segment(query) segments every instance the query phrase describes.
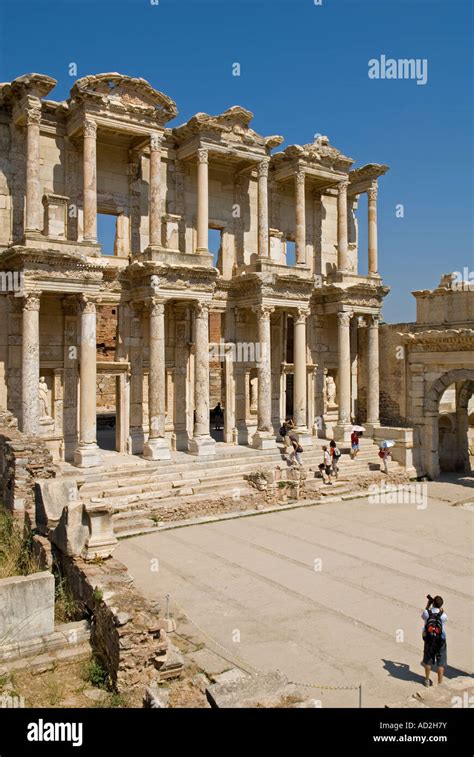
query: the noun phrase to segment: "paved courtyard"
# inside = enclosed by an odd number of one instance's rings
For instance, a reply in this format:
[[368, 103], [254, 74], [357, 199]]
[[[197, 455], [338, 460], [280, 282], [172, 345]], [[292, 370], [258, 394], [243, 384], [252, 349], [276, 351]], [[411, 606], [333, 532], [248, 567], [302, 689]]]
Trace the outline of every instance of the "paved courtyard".
[[[175, 529], [122, 541], [114, 554], [129, 567], [137, 586], [149, 597], [158, 597], [168, 590], [188, 617], [216, 641], [253, 668], [264, 671], [281, 670], [291, 681], [332, 686], [362, 685], [363, 707], [398, 703], [421, 687], [422, 622], [419, 616], [427, 593], [443, 595], [448, 616], [448, 678], [473, 673], [472, 624], [474, 478], [464, 478], [461, 483], [429, 483], [427, 508], [422, 509], [413, 504], [375, 504], [363, 499], [319, 505]], [[321, 700], [323, 706], [358, 707], [358, 691], [319, 690], [316, 686], [307, 693]], [[215, 652], [220, 650], [203, 638]]]

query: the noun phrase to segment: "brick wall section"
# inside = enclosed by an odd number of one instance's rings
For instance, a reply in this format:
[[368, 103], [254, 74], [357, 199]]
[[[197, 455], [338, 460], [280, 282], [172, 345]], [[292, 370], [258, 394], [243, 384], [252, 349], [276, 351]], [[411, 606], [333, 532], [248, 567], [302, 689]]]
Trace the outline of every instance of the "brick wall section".
[[104, 306], [97, 308], [97, 323], [96, 330], [97, 350], [97, 360], [101, 361], [108, 360], [114, 361], [115, 358], [118, 306]]
[[34, 511], [35, 497], [35, 482], [39, 479], [52, 478], [56, 477], [56, 467], [53, 463], [52, 457], [45, 444], [39, 439], [26, 436], [18, 430], [16, 418], [7, 411], [0, 411], [0, 449], [2, 498], [6, 508], [13, 510], [21, 510], [26, 509]]

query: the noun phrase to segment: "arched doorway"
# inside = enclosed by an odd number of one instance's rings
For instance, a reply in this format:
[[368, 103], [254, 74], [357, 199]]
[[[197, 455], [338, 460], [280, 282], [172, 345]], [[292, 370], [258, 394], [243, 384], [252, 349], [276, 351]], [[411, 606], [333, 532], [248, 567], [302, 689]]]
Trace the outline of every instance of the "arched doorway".
[[[474, 370], [466, 369], [454, 369], [444, 374], [431, 384], [425, 395], [424, 412], [425, 422], [421, 434], [421, 444], [425, 471], [430, 478], [435, 478], [442, 472], [452, 471], [467, 472], [471, 471], [470, 452], [470, 439], [474, 438], [474, 433], [470, 433], [468, 409], [470, 400], [474, 393]], [[446, 398], [451, 393], [451, 399]]]

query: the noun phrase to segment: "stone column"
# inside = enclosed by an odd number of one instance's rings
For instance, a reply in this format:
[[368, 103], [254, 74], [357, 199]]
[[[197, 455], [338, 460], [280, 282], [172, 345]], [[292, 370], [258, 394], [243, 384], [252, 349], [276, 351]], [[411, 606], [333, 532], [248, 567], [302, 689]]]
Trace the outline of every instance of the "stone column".
[[306, 231], [305, 208], [305, 176], [304, 171], [298, 170], [295, 176], [295, 241], [296, 265], [306, 265]]
[[252, 442], [253, 447], [259, 449], [276, 448], [276, 442], [273, 430], [271, 416], [272, 412], [271, 391], [271, 340], [270, 317], [275, 308], [264, 305], [259, 305], [253, 309], [257, 316], [258, 344], [258, 352], [256, 356], [257, 361], [258, 389], [257, 430], [253, 437]]
[[194, 382], [194, 424], [193, 437], [188, 444], [189, 453], [205, 456], [215, 454], [215, 443], [210, 435], [209, 412], [209, 317], [209, 303], [197, 303], [195, 307], [195, 359]]
[[170, 459], [170, 451], [165, 436], [166, 406], [165, 347], [165, 303], [155, 299], [150, 302], [149, 329], [149, 366], [148, 391], [149, 436], [144, 448], [144, 457], [151, 460]]
[[338, 318], [338, 380], [337, 384], [338, 408], [338, 422], [334, 429], [334, 438], [341, 441], [349, 441], [352, 428], [350, 413], [351, 403], [351, 371], [350, 338], [350, 325], [351, 313], [342, 311], [337, 314]]
[[96, 441], [96, 376], [97, 372], [96, 365], [96, 303], [85, 295], [80, 300], [81, 310], [80, 363], [80, 423], [79, 444], [74, 453], [74, 464], [79, 467], [90, 467], [99, 465], [101, 461], [100, 451]]
[[338, 214], [337, 228], [338, 236], [338, 251], [337, 266], [339, 271], [347, 271], [349, 266], [348, 259], [348, 235], [347, 212], [347, 190], [349, 182], [347, 179], [341, 181], [338, 185], [337, 212]]
[[305, 446], [311, 445], [311, 437], [308, 431], [307, 424], [307, 365], [306, 342], [306, 320], [309, 314], [309, 310], [299, 308], [294, 315], [294, 368], [293, 391], [293, 417], [295, 425], [295, 430], [302, 445]]
[[258, 256], [268, 258], [269, 254], [269, 238], [268, 229], [269, 225], [268, 212], [268, 181], [269, 159], [265, 159], [258, 164]]
[[96, 145], [97, 123], [87, 118], [84, 123], [83, 166], [83, 212], [84, 216], [83, 225], [83, 238], [85, 242], [97, 243], [97, 190], [96, 167]]
[[367, 193], [368, 199], [368, 271], [369, 275], [378, 275], [378, 259], [377, 236], [377, 194], [378, 190], [377, 186], [377, 182], [373, 182]]
[[161, 159], [161, 142], [162, 136], [158, 133], [153, 133], [150, 137], [150, 158], [149, 181], [149, 246], [156, 247], [161, 245], [161, 202], [160, 181]]
[[26, 197], [25, 220], [25, 232], [35, 232], [40, 233], [42, 228], [41, 211], [41, 195], [39, 171], [40, 165], [40, 137], [41, 105], [37, 107], [31, 107], [26, 110], [27, 125], [26, 130], [26, 149], [27, 153], [26, 160]]
[[198, 160], [197, 185], [197, 253], [208, 253], [208, 226], [209, 222], [208, 211], [208, 151], [205, 147], [197, 150]]
[[22, 430], [25, 434], [37, 435], [39, 428], [39, 383], [40, 373], [39, 350], [39, 323], [40, 293], [30, 293], [25, 296], [23, 300], [22, 354]]
[[379, 315], [367, 315], [368, 331], [368, 342], [367, 346], [368, 352], [367, 379], [368, 384], [367, 391], [367, 430], [370, 431], [380, 426], [379, 411]]

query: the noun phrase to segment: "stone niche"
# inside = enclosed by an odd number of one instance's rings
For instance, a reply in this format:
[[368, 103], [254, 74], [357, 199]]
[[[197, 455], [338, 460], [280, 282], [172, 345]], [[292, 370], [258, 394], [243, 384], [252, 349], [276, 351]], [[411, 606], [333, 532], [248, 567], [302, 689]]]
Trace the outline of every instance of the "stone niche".
[[66, 239], [67, 233], [67, 210], [69, 198], [65, 196], [50, 193], [43, 196], [44, 216], [44, 235], [52, 239]]

